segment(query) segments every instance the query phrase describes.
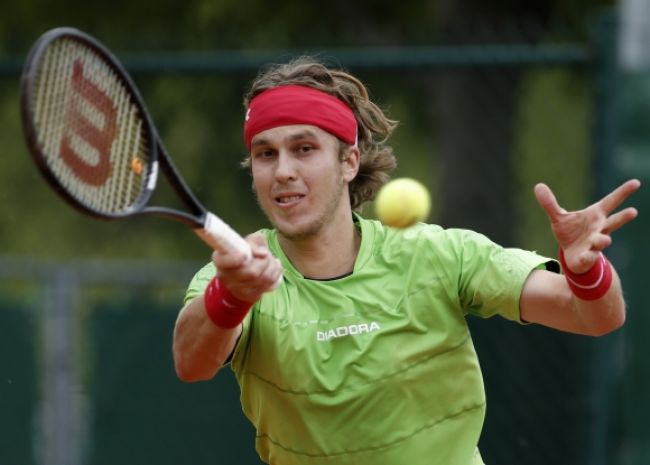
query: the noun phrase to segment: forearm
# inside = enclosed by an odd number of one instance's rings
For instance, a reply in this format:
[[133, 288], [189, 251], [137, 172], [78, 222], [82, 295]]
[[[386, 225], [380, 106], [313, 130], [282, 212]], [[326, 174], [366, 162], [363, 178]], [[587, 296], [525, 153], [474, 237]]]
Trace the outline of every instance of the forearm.
[[180, 379], [187, 382], [207, 380], [215, 376], [232, 352], [241, 332], [241, 324], [231, 329], [222, 328], [214, 324], [207, 315], [202, 296], [190, 301], [181, 311], [175, 325], [173, 337], [173, 354], [176, 372]]
[[617, 329], [625, 323], [626, 308], [623, 296], [620, 279], [616, 273], [612, 268], [613, 277], [611, 286], [605, 295], [598, 299], [594, 300], [583, 300], [572, 294], [572, 305], [581, 325], [584, 329], [586, 334], [594, 336], [599, 336], [604, 335]]
[[522, 320], [532, 323], [536, 323], [566, 332], [594, 336], [600, 336], [608, 333], [620, 327], [625, 322], [625, 305], [622, 295], [621, 284], [614, 270], [611, 286], [605, 295], [595, 300], [583, 300], [575, 296], [569, 287], [563, 275], [542, 270], [536, 270], [531, 273], [525, 284], [520, 301], [520, 312]]

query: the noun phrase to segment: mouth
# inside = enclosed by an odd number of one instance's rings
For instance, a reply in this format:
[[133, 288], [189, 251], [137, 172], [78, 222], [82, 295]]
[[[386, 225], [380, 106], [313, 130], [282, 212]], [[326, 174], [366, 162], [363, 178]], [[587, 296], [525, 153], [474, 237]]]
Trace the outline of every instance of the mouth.
[[279, 205], [285, 207], [291, 206], [297, 203], [306, 196], [305, 195], [296, 193], [283, 193], [274, 197], [275, 202]]

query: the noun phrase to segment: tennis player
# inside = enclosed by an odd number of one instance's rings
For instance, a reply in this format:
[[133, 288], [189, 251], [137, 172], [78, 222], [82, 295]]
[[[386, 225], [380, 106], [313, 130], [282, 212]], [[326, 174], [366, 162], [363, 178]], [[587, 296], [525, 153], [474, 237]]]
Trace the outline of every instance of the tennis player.
[[593, 205], [572, 213], [561, 209], [549, 187], [539, 183], [533, 192], [548, 218], [559, 247], [559, 262], [532, 252], [501, 247], [476, 232], [422, 224], [403, 230], [390, 229], [357, 213], [365, 201], [371, 200], [396, 164], [387, 140], [395, 126], [370, 99], [362, 83], [352, 76], [305, 58], [270, 69], [258, 76], [245, 99], [244, 139], [250, 155], [243, 163], [250, 169], [258, 202], [273, 226], [247, 237], [254, 251], [252, 260], [239, 255], [214, 253], [211, 262], [197, 273], [190, 285], [174, 331], [173, 352], [178, 376], [185, 381], [209, 380], [229, 362], [240, 385], [243, 410], [257, 430], [256, 448], [264, 463], [286, 465], [477, 465], [483, 463], [477, 447], [486, 408], [481, 372], [465, 318], [468, 313], [487, 318], [497, 314], [518, 323], [535, 323], [573, 333], [600, 336], [623, 325], [626, 307], [617, 273], [601, 251], [611, 244], [611, 233], [637, 216], [634, 207], [614, 212], [641, 184], [632, 179]]

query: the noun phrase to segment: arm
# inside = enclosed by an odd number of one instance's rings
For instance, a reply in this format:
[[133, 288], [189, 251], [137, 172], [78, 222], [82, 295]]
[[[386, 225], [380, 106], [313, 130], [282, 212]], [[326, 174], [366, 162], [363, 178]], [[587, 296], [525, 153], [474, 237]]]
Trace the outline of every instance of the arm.
[[[194, 381], [207, 380], [213, 378], [233, 351], [242, 330], [241, 323], [232, 328], [223, 328], [215, 324], [207, 314], [203, 296], [199, 296], [190, 301], [180, 312], [174, 329], [172, 350], [176, 372], [179, 378], [184, 381]], [[213, 260], [218, 271], [218, 279], [231, 295], [240, 301], [252, 304], [261, 298], [263, 293], [274, 289], [282, 273], [281, 263], [267, 250], [265, 239], [259, 235], [252, 235], [247, 238], [252, 247], [253, 258], [247, 262], [241, 254], [222, 254], [214, 251]]]
[[188, 382], [207, 380], [213, 378], [231, 354], [242, 329], [241, 324], [232, 329], [227, 329], [216, 326], [207, 316], [202, 295], [190, 301], [181, 311], [177, 319], [173, 336], [173, 354], [176, 373], [180, 380]]
[[[564, 276], [540, 270], [532, 272], [524, 286], [520, 302], [521, 318], [526, 321], [540, 324], [564, 331], [580, 334], [599, 336], [615, 330], [625, 322], [625, 305], [620, 281], [616, 272], [612, 268], [612, 284], [604, 295], [593, 300], [586, 300], [579, 298], [573, 293]], [[596, 265], [602, 251], [611, 244], [611, 233], [635, 218], [638, 214], [635, 208], [627, 208], [618, 212], [612, 213], [624, 200], [641, 186], [638, 180], [630, 180], [596, 203], [583, 210], [568, 212], [559, 206], [552, 192], [547, 186], [540, 184], [535, 187], [536, 198], [549, 217], [551, 228], [565, 257], [565, 271], [577, 274], [585, 273]]]
[[525, 321], [539, 324], [563, 331], [579, 334], [594, 336], [601, 336], [621, 327], [625, 320], [625, 304], [622, 294], [621, 285], [615, 271], [611, 287], [602, 298], [590, 301], [581, 300], [574, 295], [567, 284], [563, 275], [542, 270], [535, 270], [531, 274], [525, 284], [520, 301], [521, 319]]

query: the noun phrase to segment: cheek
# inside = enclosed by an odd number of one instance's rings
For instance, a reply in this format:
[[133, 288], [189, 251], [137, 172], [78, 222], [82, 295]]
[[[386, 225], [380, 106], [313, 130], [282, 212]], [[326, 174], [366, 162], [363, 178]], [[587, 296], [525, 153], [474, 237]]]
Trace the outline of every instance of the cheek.
[[251, 173], [253, 184], [254, 189], [259, 191], [265, 183], [266, 176], [265, 178], [264, 170], [254, 164], [251, 167]]

